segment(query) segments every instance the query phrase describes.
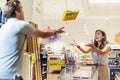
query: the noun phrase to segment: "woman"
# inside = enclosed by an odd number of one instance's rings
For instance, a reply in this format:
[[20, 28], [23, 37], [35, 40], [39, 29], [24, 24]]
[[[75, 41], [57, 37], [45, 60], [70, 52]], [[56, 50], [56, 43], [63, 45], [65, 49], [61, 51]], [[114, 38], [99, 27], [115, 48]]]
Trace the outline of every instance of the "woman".
[[108, 42], [107, 41], [105, 32], [101, 30], [96, 30], [95, 33], [94, 42], [90, 43], [88, 43], [85, 45], [89, 47], [86, 49], [81, 48], [79, 45], [75, 44], [73, 45], [77, 46], [78, 49], [85, 53], [91, 52], [93, 59], [94, 64], [97, 64], [98, 66], [98, 80], [109, 80], [108, 64], [108, 57], [109, 53], [111, 50], [110, 46], [106, 44], [108, 44]]

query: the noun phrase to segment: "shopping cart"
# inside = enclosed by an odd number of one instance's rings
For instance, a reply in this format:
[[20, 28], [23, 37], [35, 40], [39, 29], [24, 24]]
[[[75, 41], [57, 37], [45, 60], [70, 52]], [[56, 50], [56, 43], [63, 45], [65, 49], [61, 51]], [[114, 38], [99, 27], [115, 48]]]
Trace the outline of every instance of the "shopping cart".
[[65, 67], [61, 72], [59, 76], [58, 80], [98, 80], [93, 78], [94, 74], [97, 70], [95, 69], [97, 69], [96, 66], [90, 66], [76, 65], [65, 65]]

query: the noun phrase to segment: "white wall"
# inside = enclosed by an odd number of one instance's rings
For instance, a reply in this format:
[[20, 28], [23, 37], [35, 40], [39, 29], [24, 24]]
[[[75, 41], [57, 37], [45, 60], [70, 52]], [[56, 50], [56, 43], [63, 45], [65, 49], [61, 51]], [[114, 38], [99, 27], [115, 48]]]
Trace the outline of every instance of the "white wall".
[[32, 15], [32, 21], [38, 24], [39, 28], [42, 28], [43, 24], [43, 0], [33, 0], [33, 4], [32, 8], [33, 6]]
[[33, 0], [28, 0], [30, 1], [26, 0], [20, 0], [23, 6], [24, 14], [26, 22], [27, 21], [31, 21], [32, 19], [32, 14], [33, 6], [32, 8], [33, 3]]
[[7, 0], [0, 0], [0, 6], [2, 6], [5, 2]]

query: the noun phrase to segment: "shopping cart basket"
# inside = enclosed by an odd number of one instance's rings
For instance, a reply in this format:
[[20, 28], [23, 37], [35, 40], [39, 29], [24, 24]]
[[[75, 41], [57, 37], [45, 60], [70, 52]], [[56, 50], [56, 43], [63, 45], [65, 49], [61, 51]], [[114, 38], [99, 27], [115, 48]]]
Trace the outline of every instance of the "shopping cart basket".
[[65, 65], [65, 67], [61, 72], [59, 76], [58, 80], [93, 80], [93, 77], [96, 70], [96, 67], [94, 66], [90, 66], [76, 65]]

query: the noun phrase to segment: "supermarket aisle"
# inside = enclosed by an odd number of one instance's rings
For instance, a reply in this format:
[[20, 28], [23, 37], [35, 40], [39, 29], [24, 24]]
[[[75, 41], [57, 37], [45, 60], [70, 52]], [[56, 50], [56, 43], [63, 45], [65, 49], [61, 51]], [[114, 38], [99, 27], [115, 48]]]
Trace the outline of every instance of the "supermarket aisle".
[[47, 80], [58, 80], [58, 77], [60, 73], [60, 71], [49, 71], [47, 75]]
[[[59, 74], [60, 76], [60, 71], [52, 71], [54, 72], [50, 71], [52, 72], [48, 72], [47, 76], [47, 80], [58, 80]], [[96, 71], [92, 79], [81, 79], [84, 80], [99, 80], [97, 79], [98, 75]]]

